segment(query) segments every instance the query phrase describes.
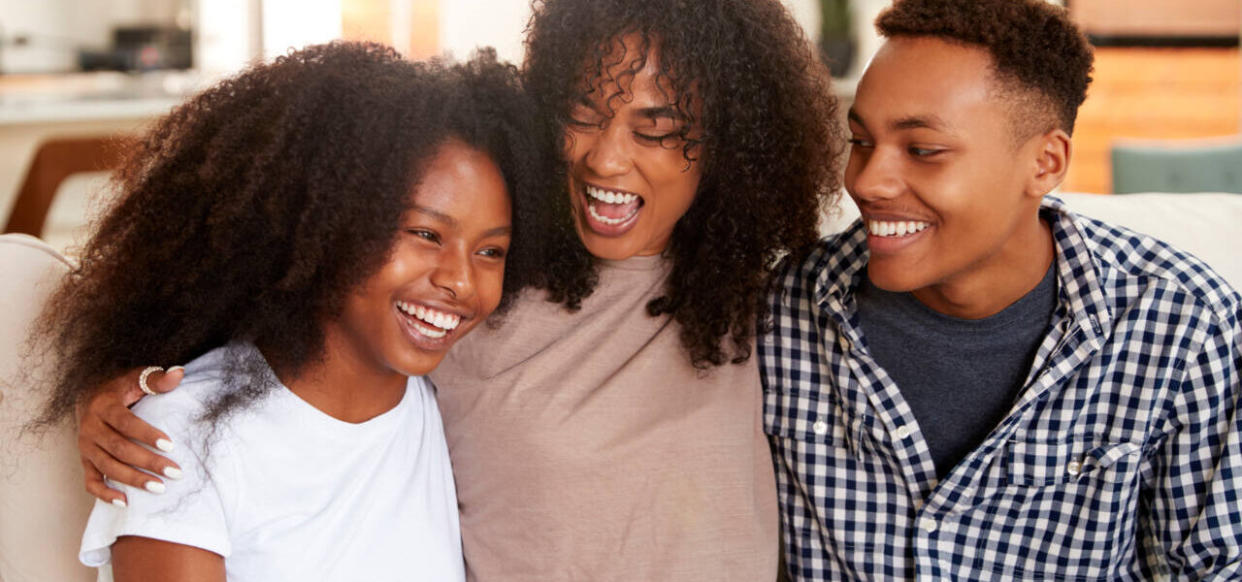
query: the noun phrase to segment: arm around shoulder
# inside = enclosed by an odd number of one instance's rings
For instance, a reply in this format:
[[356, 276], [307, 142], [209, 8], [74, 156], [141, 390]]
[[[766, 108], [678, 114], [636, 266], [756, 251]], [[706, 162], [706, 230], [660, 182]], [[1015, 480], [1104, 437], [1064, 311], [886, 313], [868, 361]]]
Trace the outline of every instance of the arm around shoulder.
[[136, 536], [122, 536], [113, 544], [113, 582], [225, 582], [224, 557], [212, 552], [191, 546]]

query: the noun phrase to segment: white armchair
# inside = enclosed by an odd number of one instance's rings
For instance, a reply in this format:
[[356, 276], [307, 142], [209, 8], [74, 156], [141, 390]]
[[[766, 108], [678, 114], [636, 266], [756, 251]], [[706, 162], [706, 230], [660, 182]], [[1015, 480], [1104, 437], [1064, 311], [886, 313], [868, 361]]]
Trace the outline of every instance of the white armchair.
[[60, 426], [36, 435], [22, 431], [47, 396], [45, 387], [29, 380], [39, 377], [39, 370], [22, 369], [33, 361], [43, 366], [56, 364], [52, 358], [24, 360], [27, 331], [50, 293], [72, 266], [68, 260], [38, 239], [26, 235], [0, 235], [0, 411], [0, 582], [86, 582], [96, 580], [95, 570], [81, 566], [76, 559], [82, 529], [93, 502], [84, 490], [72, 426]]

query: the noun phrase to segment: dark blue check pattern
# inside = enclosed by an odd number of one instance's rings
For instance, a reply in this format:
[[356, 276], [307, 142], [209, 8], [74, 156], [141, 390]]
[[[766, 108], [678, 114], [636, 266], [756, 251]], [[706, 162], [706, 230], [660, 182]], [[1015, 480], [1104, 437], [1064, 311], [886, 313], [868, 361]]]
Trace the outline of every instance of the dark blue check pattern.
[[765, 425], [774, 451], [788, 574], [795, 580], [1242, 580], [1242, 415], [1238, 415], [1242, 298], [1200, 261], [1151, 238], [1069, 213], [1057, 199], [1047, 198], [1041, 211], [1052, 227], [1057, 251], [1058, 306], [1016, 404], [990, 435], [940, 483], [919, 427], [896, 385], [868, 354], [853, 296], [867, 265], [866, 235], [860, 224], [822, 242], [810, 258], [783, 271], [780, 291], [772, 296], [775, 330], [758, 343], [765, 390]]

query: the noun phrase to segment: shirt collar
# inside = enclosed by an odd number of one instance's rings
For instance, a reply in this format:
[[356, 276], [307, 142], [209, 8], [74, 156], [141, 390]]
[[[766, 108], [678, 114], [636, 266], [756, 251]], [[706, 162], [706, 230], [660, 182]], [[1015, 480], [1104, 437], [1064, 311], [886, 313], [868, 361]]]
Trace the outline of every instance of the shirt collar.
[[[1050, 225], [1056, 250], [1059, 304], [1064, 306], [1072, 319], [1090, 324], [1083, 329], [1097, 336], [1110, 327], [1111, 313], [1101, 284], [1100, 267], [1080, 223], [1084, 218], [1071, 212], [1062, 201], [1052, 196], [1045, 196], [1041, 204], [1040, 212]], [[843, 310], [852, 292], [860, 286], [865, 276], [869, 253], [866, 244], [866, 230], [860, 218], [835, 238], [838, 244], [830, 246], [819, 258], [814, 271], [819, 274], [815, 282], [814, 301], [826, 309]]]

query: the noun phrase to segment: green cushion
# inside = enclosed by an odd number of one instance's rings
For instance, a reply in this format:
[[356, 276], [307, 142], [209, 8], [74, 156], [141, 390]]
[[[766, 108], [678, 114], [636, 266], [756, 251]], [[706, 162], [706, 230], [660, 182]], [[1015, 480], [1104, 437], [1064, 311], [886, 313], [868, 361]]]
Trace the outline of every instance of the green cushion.
[[1118, 194], [1142, 192], [1225, 192], [1242, 193], [1242, 142], [1225, 144], [1188, 147], [1164, 147], [1149, 145], [1133, 145], [1115, 144], [1111, 151], [1113, 192]]

